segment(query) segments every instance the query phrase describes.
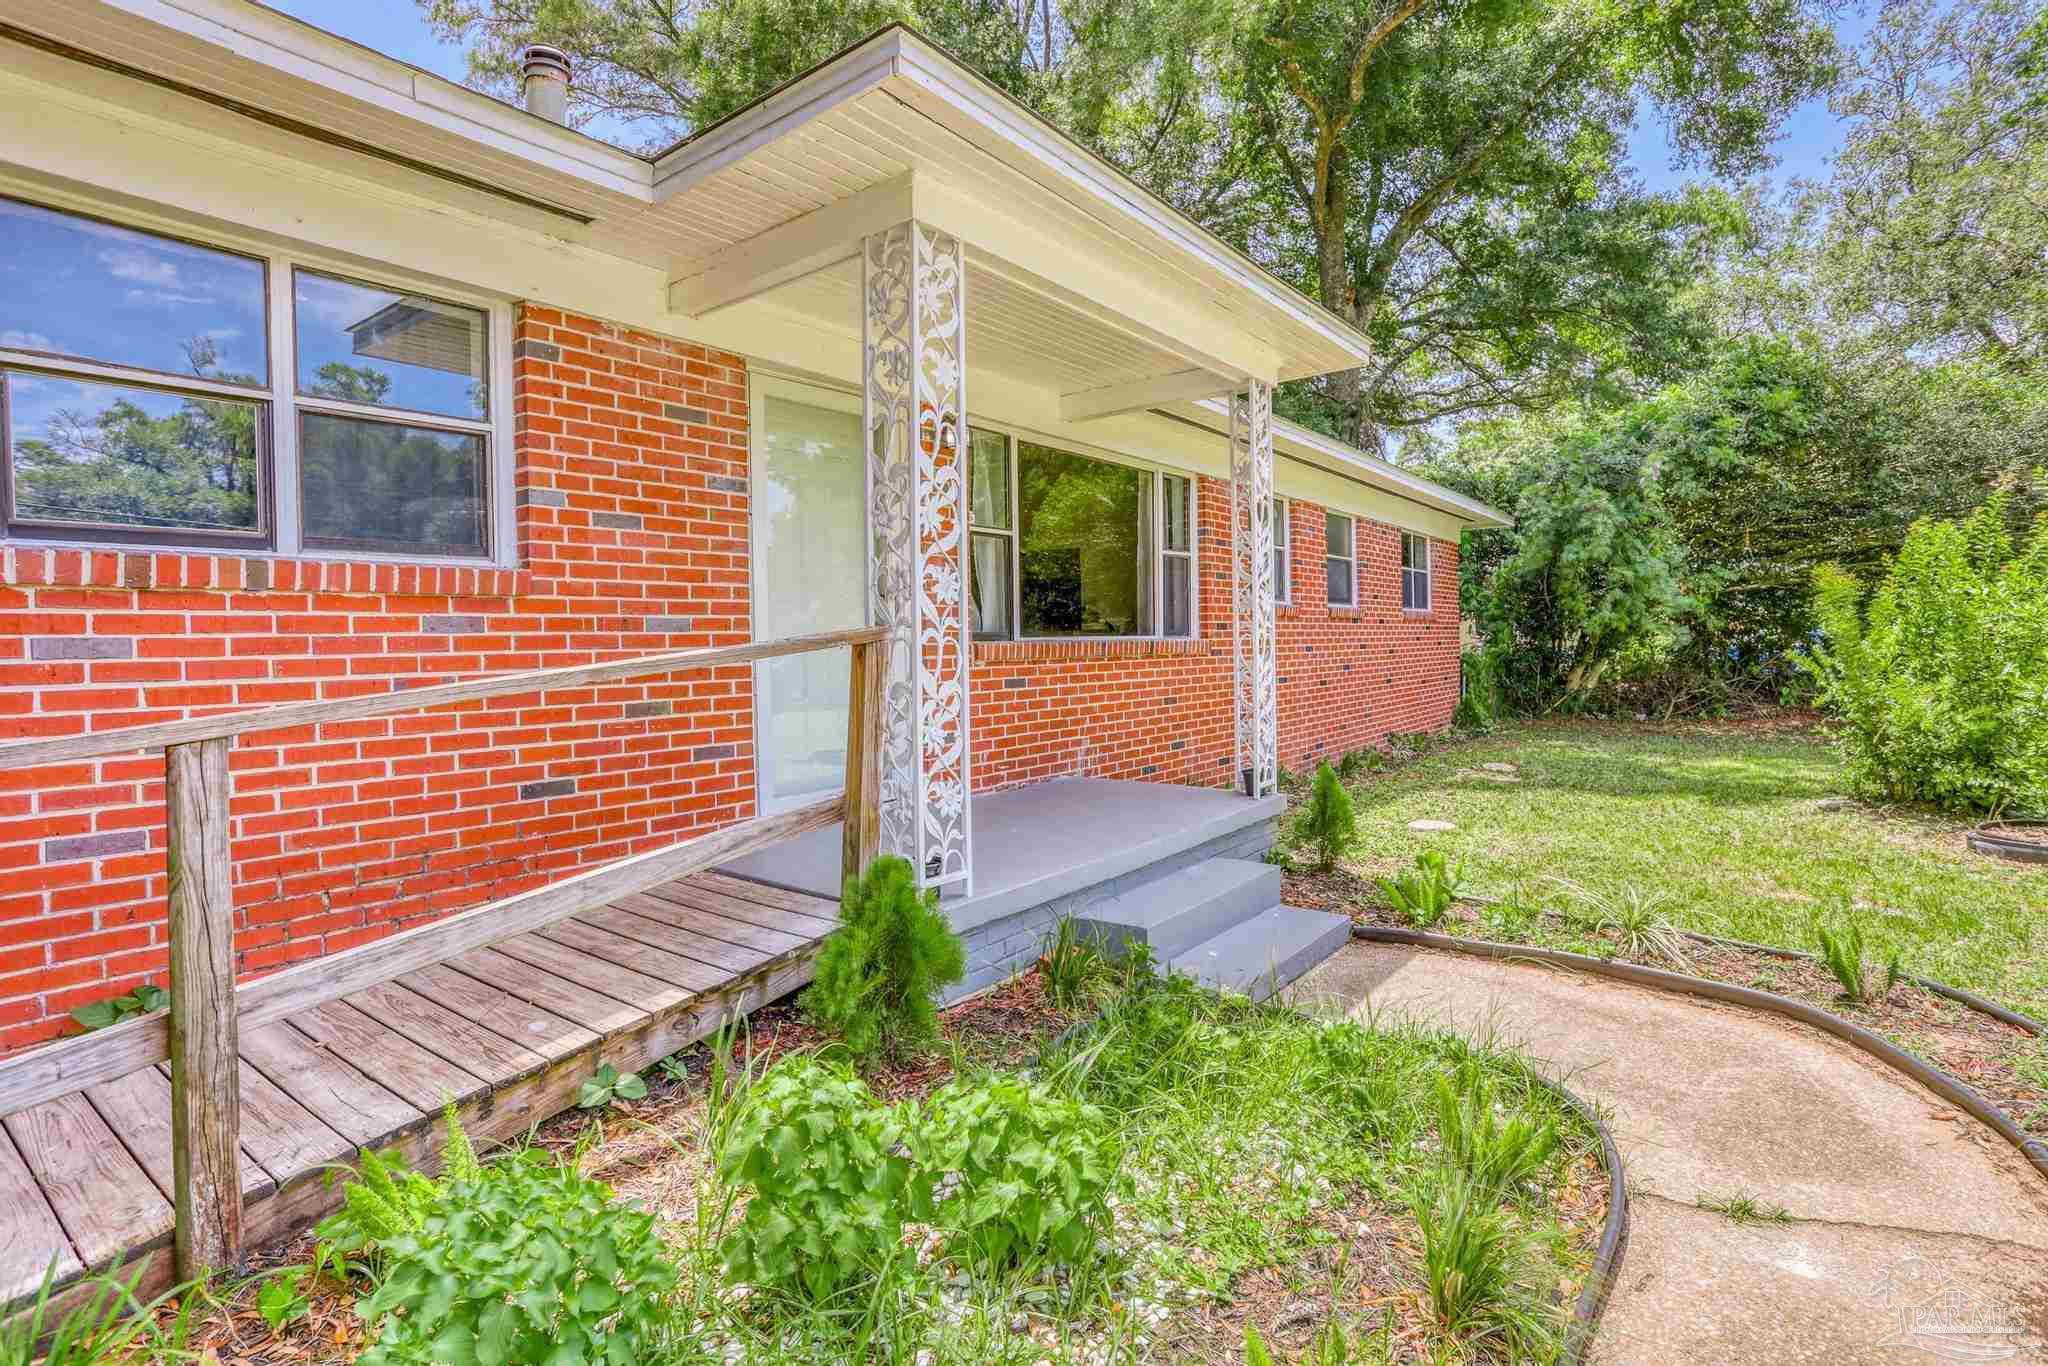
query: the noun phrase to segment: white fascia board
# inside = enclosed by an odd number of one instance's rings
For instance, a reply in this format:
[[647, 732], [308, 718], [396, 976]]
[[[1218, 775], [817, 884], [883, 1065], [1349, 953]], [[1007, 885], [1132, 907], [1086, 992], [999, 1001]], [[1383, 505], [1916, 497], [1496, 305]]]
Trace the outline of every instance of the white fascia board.
[[1148, 379], [1064, 394], [1061, 399], [1061, 415], [1068, 422], [1081, 422], [1149, 409], [1166, 403], [1195, 400], [1228, 393], [1240, 385], [1238, 381], [1207, 369], [1191, 369]]
[[[1308, 428], [1276, 417], [1273, 421], [1275, 448], [1337, 470], [1418, 502], [1441, 509], [1478, 528], [1503, 528], [1513, 526], [1512, 518], [1489, 505], [1411, 473], [1387, 461]], [[1228, 400], [1202, 400], [1183, 408], [1184, 414], [1218, 431], [1227, 434], [1229, 418]]]
[[671, 280], [667, 305], [671, 311], [698, 318], [708, 315], [859, 255], [864, 237], [917, 217], [916, 176], [912, 173], [875, 185], [719, 251], [698, 265], [691, 274]]
[[1083, 189], [1095, 204], [1108, 211], [1107, 218], [1139, 238], [1159, 240], [1277, 310], [1359, 366], [1372, 357], [1370, 340], [1259, 267], [1137, 184], [1120, 171], [1025, 110], [991, 84], [908, 31], [899, 28], [883, 36], [896, 42], [899, 77], [962, 115], [1051, 175], [1041, 178]]
[[653, 168], [644, 159], [248, 0], [79, 0], [105, 10], [205, 42], [265, 68], [535, 164], [594, 188], [652, 203]]

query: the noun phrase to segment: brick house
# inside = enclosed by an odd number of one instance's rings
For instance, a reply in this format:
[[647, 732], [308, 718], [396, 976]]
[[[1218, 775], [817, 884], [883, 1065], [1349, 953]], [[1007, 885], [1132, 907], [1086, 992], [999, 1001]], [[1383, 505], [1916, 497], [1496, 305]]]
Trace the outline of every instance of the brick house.
[[[67, 736], [225, 709], [376, 693], [419, 682], [829, 630], [875, 615], [876, 491], [865, 432], [914, 432], [915, 545], [949, 544], [957, 617], [919, 656], [918, 704], [962, 743], [945, 776], [975, 800], [1072, 777], [1267, 793], [1272, 771], [1448, 723], [1458, 692], [1458, 535], [1501, 514], [1265, 412], [1271, 384], [1361, 364], [1367, 341], [903, 30], [890, 30], [715, 127], [651, 158], [603, 145], [544, 117], [557, 71], [535, 63], [529, 110], [504, 105], [240, 0], [25, 0], [0, 28], [0, 399], [6, 420], [0, 564], [0, 740]], [[244, 737], [233, 750], [234, 953], [245, 975], [311, 959], [833, 789], [844, 757], [845, 663], [809, 656]], [[68, 1010], [165, 973], [164, 758], [150, 753], [0, 769], [0, 1052], [62, 1033]], [[909, 420], [888, 418], [875, 357], [900, 343], [916, 376]], [[986, 973], [1016, 962], [1016, 928], [985, 956]], [[1233, 597], [1236, 581], [1273, 597], [1270, 615]], [[968, 844], [926, 860], [942, 884]]]

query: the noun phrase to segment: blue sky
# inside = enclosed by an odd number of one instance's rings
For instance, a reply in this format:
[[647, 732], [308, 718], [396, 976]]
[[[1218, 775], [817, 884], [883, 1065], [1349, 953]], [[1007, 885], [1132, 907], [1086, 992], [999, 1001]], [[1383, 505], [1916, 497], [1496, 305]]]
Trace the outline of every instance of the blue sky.
[[[267, 0], [275, 8], [386, 53], [459, 81], [466, 71], [462, 48], [438, 41], [421, 18], [416, 0]], [[1776, 147], [1780, 161], [1772, 176], [1780, 183], [1795, 176], [1821, 178], [1841, 141], [1840, 131], [1824, 100], [1814, 100], [1795, 111]], [[1630, 160], [1653, 189], [1675, 188], [1693, 174], [1672, 169], [1665, 129], [1653, 119], [1644, 119], [1630, 137]], [[1874, 20], [1875, 2], [1848, 5], [1835, 26], [1844, 43], [1855, 43]], [[616, 128], [593, 127], [588, 131], [632, 143], [644, 140]]]

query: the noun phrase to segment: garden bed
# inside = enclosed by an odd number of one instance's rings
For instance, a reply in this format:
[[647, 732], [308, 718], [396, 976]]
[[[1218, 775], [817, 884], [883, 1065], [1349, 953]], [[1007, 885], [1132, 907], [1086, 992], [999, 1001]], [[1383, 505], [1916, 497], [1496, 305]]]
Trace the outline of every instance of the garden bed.
[[[714, 1048], [703, 1045], [648, 1073], [647, 1097], [551, 1121], [532, 1140], [651, 1212], [682, 1273], [649, 1360], [1012, 1362], [1244, 1361], [1248, 1324], [1284, 1360], [1341, 1333], [1355, 1362], [1556, 1358], [1603, 1232], [1608, 1186], [1595, 1129], [1511, 1054], [1478, 1050], [1449, 1035], [1337, 1026], [1176, 985], [1135, 992], [1097, 982], [1103, 1017], [1088, 1029], [1067, 1030], [1084, 1012], [1054, 1007], [1035, 973], [946, 1012], [941, 1045], [907, 1064], [877, 1067], [866, 1078], [877, 1097], [919, 1104], [959, 1074], [1032, 1075], [1098, 1109], [1120, 1173], [1110, 1215], [1090, 1253], [1075, 1260], [1029, 1257], [1000, 1271], [959, 1254], [934, 1227], [909, 1224], [895, 1271], [821, 1303], [737, 1286], [719, 1265], [718, 1234], [736, 1216], [712, 1170]], [[1488, 1231], [1472, 1245], [1499, 1255], [1463, 1268], [1479, 1290], [1453, 1327], [1438, 1314], [1417, 1203], [1442, 1217], [1441, 1199], [1471, 1171], [1447, 1153], [1438, 1079], [1456, 1103], [1553, 1127], [1558, 1143], [1528, 1174], [1471, 1201], [1463, 1219]], [[349, 1361], [367, 1344], [352, 1288], [326, 1277], [309, 1285], [305, 1315], [273, 1334], [250, 1289], [198, 1325], [191, 1345], [237, 1361]], [[826, 1043], [789, 1006], [757, 1011], [726, 1065], [750, 1074]], [[313, 1252], [310, 1237], [278, 1256], [280, 1265], [304, 1264]]]

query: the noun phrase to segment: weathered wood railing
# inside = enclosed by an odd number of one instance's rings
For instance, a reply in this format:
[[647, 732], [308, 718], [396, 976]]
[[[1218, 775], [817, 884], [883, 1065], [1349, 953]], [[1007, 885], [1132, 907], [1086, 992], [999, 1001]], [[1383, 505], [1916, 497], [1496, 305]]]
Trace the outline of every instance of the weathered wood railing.
[[[845, 872], [856, 873], [876, 855], [879, 839], [878, 799], [884, 629], [878, 627], [485, 677], [364, 696], [285, 704], [82, 735], [0, 744], [0, 771], [163, 748], [167, 758], [169, 1009], [0, 1060], [0, 1116], [170, 1060], [176, 1265], [180, 1280], [241, 1262], [239, 1034], [290, 1015], [843, 819]], [[353, 720], [485, 699], [843, 648], [852, 651], [844, 796], [726, 827], [235, 986], [228, 748], [233, 737], [244, 733]]]

